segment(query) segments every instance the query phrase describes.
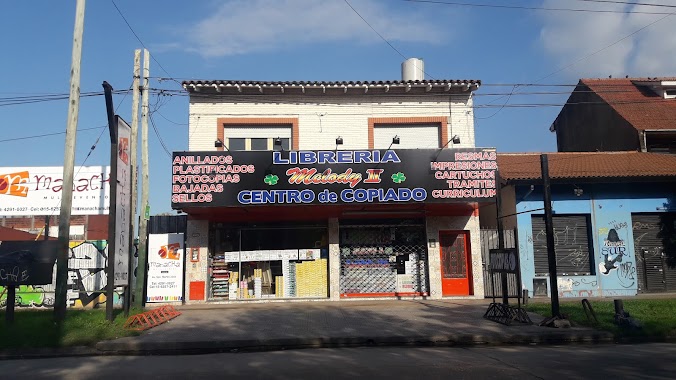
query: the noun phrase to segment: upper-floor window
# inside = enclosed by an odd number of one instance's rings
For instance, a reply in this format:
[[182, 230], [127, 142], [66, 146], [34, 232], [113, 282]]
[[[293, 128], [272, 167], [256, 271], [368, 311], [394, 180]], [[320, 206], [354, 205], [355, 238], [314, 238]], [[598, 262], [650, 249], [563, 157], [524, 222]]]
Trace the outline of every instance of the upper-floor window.
[[[266, 138], [257, 137], [255, 138], [226, 138], [225, 145], [230, 151], [241, 151], [246, 150], [253, 151], [282, 150], [289, 151], [291, 146], [291, 138], [265, 137]], [[279, 143], [275, 142], [279, 139]]]
[[412, 149], [419, 148], [436, 148], [440, 147], [439, 134], [439, 123], [427, 123], [423, 124], [374, 124], [374, 149], [385, 149], [389, 147], [394, 136], [399, 136], [399, 144], [391, 146], [395, 148], [408, 148]]
[[292, 126], [276, 124], [271, 125], [259, 124], [251, 125], [231, 124], [223, 126], [223, 141], [226, 148], [231, 151], [240, 151], [244, 150], [251, 151], [290, 150], [292, 145]]

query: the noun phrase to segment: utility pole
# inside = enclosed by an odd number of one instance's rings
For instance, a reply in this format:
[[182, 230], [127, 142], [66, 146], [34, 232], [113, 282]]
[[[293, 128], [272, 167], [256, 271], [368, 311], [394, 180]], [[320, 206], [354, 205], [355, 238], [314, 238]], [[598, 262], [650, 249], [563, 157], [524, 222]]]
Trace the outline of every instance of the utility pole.
[[557, 276], [556, 260], [554, 240], [553, 217], [551, 202], [551, 190], [548, 166], [548, 158], [546, 154], [541, 154], [541, 169], [543, 184], [545, 219], [546, 237], [548, 257], [549, 270], [551, 294], [551, 299], [552, 317], [560, 317], [558, 293]]
[[[138, 193], [137, 189], [138, 181], [138, 119], [139, 106], [141, 58], [141, 49], [136, 49], [134, 53], [133, 83], [132, 86], [133, 90], [131, 124], [131, 141], [130, 148], [131, 152], [130, 157], [131, 179], [132, 183], [131, 188], [131, 211], [130, 242], [129, 246], [132, 251], [130, 257], [133, 258], [134, 240], [136, 230], [134, 226], [138, 223], [135, 220], [137, 213]], [[140, 260], [137, 269], [135, 290], [135, 306], [141, 306], [136, 302], [139, 298], [137, 289], [143, 286], [138, 281], [139, 272], [141, 271]]]
[[150, 56], [148, 50], [144, 48], [143, 77], [142, 108], [141, 114], [142, 132], [141, 142], [142, 146], [142, 179], [141, 206], [139, 222], [139, 245], [138, 252], [137, 287], [136, 292], [135, 305], [142, 307], [145, 302], [144, 295], [147, 266], [147, 225], [146, 212], [148, 208], [149, 175], [148, 150], [148, 117], [149, 109], [148, 105], [149, 101], [149, 70]]
[[57, 258], [57, 267], [54, 312], [55, 320], [59, 323], [65, 319], [67, 296], [69, 242], [70, 222], [71, 216], [76, 136], [79, 112], [80, 84], [80, 73], [85, 7], [85, 0], [76, 0], [76, 8], [70, 76], [70, 85], [69, 104], [65, 144], [62, 189], [59, 221], [59, 250]]

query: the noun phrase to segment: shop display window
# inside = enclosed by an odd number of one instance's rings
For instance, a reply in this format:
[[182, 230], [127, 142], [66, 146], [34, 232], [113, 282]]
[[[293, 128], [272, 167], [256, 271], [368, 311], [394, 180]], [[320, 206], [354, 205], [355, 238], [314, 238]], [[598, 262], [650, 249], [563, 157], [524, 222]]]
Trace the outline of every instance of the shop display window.
[[273, 298], [324, 298], [328, 296], [328, 232], [326, 226], [303, 226], [273, 225], [252, 227], [230, 226], [220, 223], [214, 223], [210, 230], [210, 253], [209, 268], [210, 290], [209, 299], [214, 301], [221, 300], [243, 300]]

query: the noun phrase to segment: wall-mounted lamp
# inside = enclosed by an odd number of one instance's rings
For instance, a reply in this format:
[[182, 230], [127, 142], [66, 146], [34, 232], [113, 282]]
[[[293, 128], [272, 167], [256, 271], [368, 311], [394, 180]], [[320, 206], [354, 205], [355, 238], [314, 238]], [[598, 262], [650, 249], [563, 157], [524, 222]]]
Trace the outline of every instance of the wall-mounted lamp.
[[393, 138], [391, 143], [387, 149], [389, 150], [392, 146], [394, 144], [400, 144], [400, 137], [397, 135], [396, 134]]
[[578, 187], [577, 186], [574, 190], [574, 194], [578, 197], [581, 197], [579, 196], [583, 195], [583, 189], [582, 189]]
[[223, 147], [223, 143], [220, 139], [216, 139], [214, 145], [214, 146], [218, 148]]
[[450, 143], [457, 144], [459, 144], [461, 141], [459, 136], [457, 135], [453, 135], [439, 150], [436, 156], [435, 155], [435, 159], [436, 161], [443, 150], [443, 148], [447, 147]]
[[282, 139], [278, 137], [274, 139], [274, 146], [282, 146]]
[[336, 143], [336, 145], [342, 145], [343, 143], [343, 139], [340, 135], [339, 137], [337, 137], [335, 141]]

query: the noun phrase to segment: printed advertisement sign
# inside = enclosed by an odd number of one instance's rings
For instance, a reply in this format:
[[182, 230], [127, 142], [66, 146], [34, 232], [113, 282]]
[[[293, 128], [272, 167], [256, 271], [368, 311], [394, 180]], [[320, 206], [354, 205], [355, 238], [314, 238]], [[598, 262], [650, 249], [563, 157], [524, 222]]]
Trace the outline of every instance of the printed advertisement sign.
[[496, 174], [497, 166], [495, 149], [411, 149], [389, 150], [287, 151], [186, 152], [175, 152], [173, 156], [172, 177], [172, 204], [173, 208], [297, 204], [366, 204], [475, 202], [488, 201], [496, 196]]
[[183, 244], [184, 238], [184, 234], [150, 234], [148, 241], [148, 260], [147, 297], [146, 302], [175, 302], [182, 301], [183, 273], [184, 249]]
[[129, 247], [130, 239], [129, 231], [130, 227], [131, 209], [131, 171], [129, 157], [129, 143], [131, 135], [131, 128], [126, 122], [117, 116], [118, 125], [117, 162], [117, 184], [116, 188], [115, 227], [116, 240], [115, 245], [115, 256], [114, 282], [115, 286], [129, 285], [129, 263], [130, 251]]
[[[0, 216], [60, 215], [61, 197], [63, 185], [63, 167], [2, 167], [0, 171]], [[74, 166], [73, 197], [71, 215], [93, 215], [109, 213], [109, 198], [110, 190], [109, 185], [110, 167], [106, 166]]]

